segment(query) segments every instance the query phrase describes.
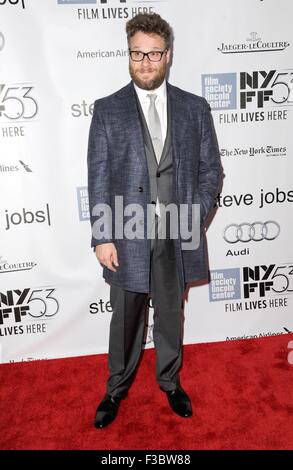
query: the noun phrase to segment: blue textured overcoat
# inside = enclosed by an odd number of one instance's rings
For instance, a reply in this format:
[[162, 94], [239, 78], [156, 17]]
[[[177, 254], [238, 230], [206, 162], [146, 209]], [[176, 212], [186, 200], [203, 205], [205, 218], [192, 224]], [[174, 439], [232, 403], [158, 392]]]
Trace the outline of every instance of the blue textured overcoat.
[[[123, 196], [124, 205], [138, 202], [144, 209], [144, 220], [140, 222], [146, 226], [146, 206], [151, 203], [148, 171], [142, 131], [137, 108], [133, 83], [131, 81], [128, 85], [111, 95], [95, 101], [89, 135], [88, 154], [88, 182], [89, 202], [92, 228], [97, 218], [92, 213], [95, 204], [104, 203], [114, 208], [115, 196]], [[200, 203], [201, 221], [203, 229], [205, 220], [214, 205], [214, 200], [219, 184], [222, 172], [216, 135], [209, 105], [205, 99], [180, 89], [167, 83], [167, 92], [170, 105], [173, 164], [173, 199], [178, 205], [187, 203], [190, 208], [193, 203]], [[101, 240], [92, 237], [91, 246], [94, 247], [100, 243], [111, 242], [115, 244], [118, 254], [119, 266], [116, 273], [111, 271], [106, 267], [103, 268], [103, 276], [107, 282], [135, 292], [149, 292], [150, 264], [150, 240], [146, 235], [141, 239], [115, 239], [115, 222], [113, 219], [112, 235]], [[205, 231], [202, 229], [199, 247], [194, 250], [183, 250], [180, 238], [175, 241], [176, 258], [182, 284], [207, 277], [207, 265]]]

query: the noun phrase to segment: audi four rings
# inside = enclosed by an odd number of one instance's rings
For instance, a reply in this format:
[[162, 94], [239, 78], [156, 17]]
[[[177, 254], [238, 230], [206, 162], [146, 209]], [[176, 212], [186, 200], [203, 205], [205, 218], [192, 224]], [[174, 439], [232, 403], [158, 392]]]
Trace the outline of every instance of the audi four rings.
[[231, 244], [239, 242], [259, 241], [266, 240], [274, 240], [279, 236], [280, 232], [280, 225], [276, 221], [268, 220], [270, 221], [262, 222], [259, 221], [252, 223], [245, 222], [240, 224], [231, 224], [225, 227], [223, 237], [226, 242]]

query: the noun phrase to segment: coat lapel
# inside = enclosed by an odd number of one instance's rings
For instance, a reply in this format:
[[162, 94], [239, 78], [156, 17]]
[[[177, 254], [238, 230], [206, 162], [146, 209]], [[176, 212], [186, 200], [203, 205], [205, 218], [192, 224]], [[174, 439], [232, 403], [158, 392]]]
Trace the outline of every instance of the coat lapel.
[[121, 120], [124, 124], [124, 128], [125, 132], [128, 137], [137, 157], [140, 161], [142, 160], [146, 163], [144, 147], [144, 143], [143, 134], [136, 102], [135, 91], [132, 82], [131, 82], [117, 95], [120, 100], [121, 104]]
[[168, 151], [170, 147], [171, 142], [169, 138], [171, 130], [171, 124], [170, 99], [167, 93], [167, 132], [166, 136], [162, 153], [160, 160], [159, 165], [161, 165], [163, 161], [166, 157], [168, 153]]
[[188, 116], [186, 116], [186, 107], [184, 107], [181, 100], [175, 87], [167, 83], [167, 88], [170, 105], [171, 126], [172, 138], [172, 146], [175, 160], [179, 161], [180, 157], [180, 153], [179, 151], [181, 146], [184, 141], [187, 128], [188, 120]]

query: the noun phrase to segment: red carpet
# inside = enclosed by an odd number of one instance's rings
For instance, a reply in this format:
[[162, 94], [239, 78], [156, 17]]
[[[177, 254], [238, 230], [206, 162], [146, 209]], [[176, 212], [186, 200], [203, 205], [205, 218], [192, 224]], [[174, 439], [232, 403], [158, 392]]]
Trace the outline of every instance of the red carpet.
[[107, 375], [107, 355], [101, 355], [64, 359], [0, 365], [1, 386], [0, 415], [0, 449], [7, 449], [150, 449], [166, 450], [203, 449], [293, 449], [293, 366], [288, 363], [288, 342], [293, 339], [293, 334], [261, 339], [184, 346], [184, 367], [181, 373], [181, 382], [193, 401], [194, 417], [187, 419], [179, 418], [171, 412], [165, 396], [156, 385], [154, 377], [154, 350], [145, 351], [139, 371], [127, 399], [122, 402], [117, 419], [111, 426], [103, 430], [96, 430], [93, 425], [96, 406], [104, 394], [104, 385]]

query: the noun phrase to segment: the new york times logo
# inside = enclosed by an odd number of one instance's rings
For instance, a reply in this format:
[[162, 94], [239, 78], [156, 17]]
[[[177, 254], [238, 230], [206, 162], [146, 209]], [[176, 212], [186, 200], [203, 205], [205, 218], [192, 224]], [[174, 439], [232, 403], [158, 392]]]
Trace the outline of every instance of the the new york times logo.
[[36, 319], [47, 319], [56, 315], [59, 309], [59, 303], [56, 297], [54, 296], [55, 288], [42, 287], [34, 289], [29, 288], [9, 290], [5, 292], [0, 292], [0, 325], [7, 323], [21, 323], [26, 316]]
[[293, 102], [293, 90], [292, 85], [293, 73], [292, 69], [279, 71], [275, 70], [266, 71], [240, 72], [240, 108], [245, 110], [248, 106], [248, 103], [256, 104], [257, 108], [263, 108], [266, 101], [272, 106], [281, 106]]
[[272, 264], [270, 265], [261, 265], [252, 267], [243, 267], [243, 288], [244, 298], [250, 298], [253, 296], [264, 298], [268, 295], [289, 294], [293, 292], [293, 263], [285, 264], [281, 265]]
[[25, 9], [25, 0], [0, 0], [0, 6], [3, 5], [10, 5], [14, 6], [18, 5]]

